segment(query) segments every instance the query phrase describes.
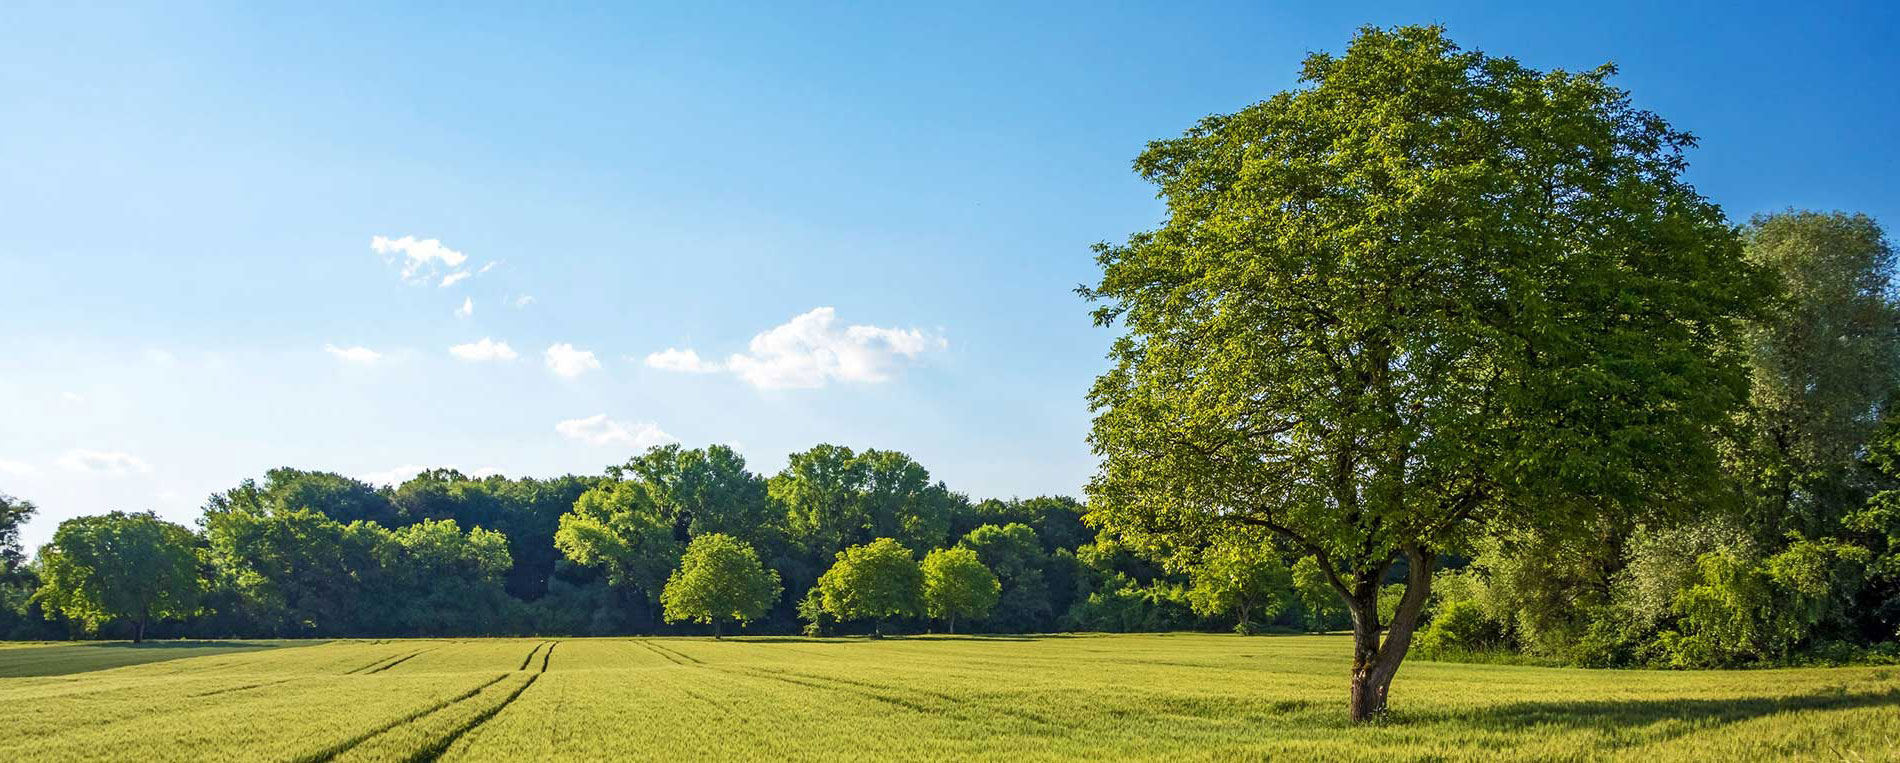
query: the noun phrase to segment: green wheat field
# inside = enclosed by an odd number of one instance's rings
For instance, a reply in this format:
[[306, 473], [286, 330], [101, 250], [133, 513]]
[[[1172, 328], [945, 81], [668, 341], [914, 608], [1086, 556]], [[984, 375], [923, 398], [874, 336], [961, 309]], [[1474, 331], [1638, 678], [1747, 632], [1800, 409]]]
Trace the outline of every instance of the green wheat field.
[[1375, 726], [1349, 727], [1343, 713], [1349, 640], [1338, 636], [1251, 637], [1177, 634], [859, 639], [519, 639], [7, 645], [0, 648], [0, 760], [192, 760], [376, 761], [445, 760], [1484, 760], [1890, 760], [1900, 756], [1900, 670], [1870, 667], [1706, 672], [1616, 671], [1408, 662], [1394, 685], [1394, 712]]

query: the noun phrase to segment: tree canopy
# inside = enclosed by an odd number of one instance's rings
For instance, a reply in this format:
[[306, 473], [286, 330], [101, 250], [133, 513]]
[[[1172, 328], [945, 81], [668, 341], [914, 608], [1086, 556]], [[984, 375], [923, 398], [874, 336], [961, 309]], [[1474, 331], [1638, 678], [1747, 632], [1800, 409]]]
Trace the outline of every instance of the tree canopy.
[[972, 549], [960, 547], [951, 549], [936, 549], [927, 554], [921, 565], [925, 611], [931, 617], [945, 620], [947, 632], [954, 633], [957, 619], [980, 619], [987, 615], [999, 598], [1000, 584], [997, 578], [981, 561]]
[[761, 618], [783, 590], [776, 572], [763, 567], [753, 549], [742, 541], [721, 532], [696, 536], [688, 546], [677, 569], [671, 574], [662, 594], [665, 617], [669, 622], [690, 621], [712, 624], [717, 638], [722, 623], [730, 621], [745, 623]]
[[841, 620], [866, 619], [876, 621], [881, 635], [883, 619], [915, 615], [923, 611], [922, 590], [922, 572], [912, 552], [893, 538], [879, 538], [868, 544], [849, 547], [837, 553], [833, 566], [821, 576], [817, 585], [823, 609]]
[[[1243, 525], [1268, 529], [1312, 556], [1352, 612], [1356, 642], [1349, 706], [1354, 720], [1378, 714], [1425, 604], [1437, 555], [1464, 547], [1480, 529], [1508, 523], [1564, 529], [1593, 514], [1649, 511], [1714, 484], [1718, 457], [1708, 433], [1747, 398], [1747, 378], [1736, 332], [1767, 288], [1719, 209], [1681, 179], [1692, 137], [1631, 103], [1607, 66], [1584, 72], [1537, 71], [1509, 58], [1459, 49], [1435, 26], [1360, 30], [1343, 55], [1313, 54], [1302, 67], [1301, 86], [1236, 113], [1209, 117], [1179, 138], [1151, 143], [1134, 165], [1168, 204], [1163, 226], [1096, 249], [1103, 279], [1083, 293], [1102, 303], [1094, 317], [1125, 328], [1089, 397], [1096, 416], [1090, 441], [1103, 463], [1090, 489], [1092, 520], [1153, 551], [1175, 555]], [[1378, 617], [1377, 596], [1388, 572], [1403, 561], [1406, 594], [1389, 623]]]
[[129, 618], [135, 623], [134, 642], [143, 640], [147, 625], [155, 618], [180, 617], [196, 610], [201, 589], [193, 533], [187, 528], [161, 520], [155, 514], [114, 512], [103, 515], [76, 518], [62, 522], [50, 543], [39, 552], [43, 582], [38, 594], [48, 605], [95, 628], [115, 618]]

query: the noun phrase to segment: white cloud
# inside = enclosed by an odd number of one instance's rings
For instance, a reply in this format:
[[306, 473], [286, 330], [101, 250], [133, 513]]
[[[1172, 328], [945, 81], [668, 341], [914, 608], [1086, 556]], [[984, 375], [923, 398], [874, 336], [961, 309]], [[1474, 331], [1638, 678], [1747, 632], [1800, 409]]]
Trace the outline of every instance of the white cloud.
[[916, 329], [898, 329], [865, 325], [837, 326], [833, 307], [821, 307], [797, 316], [784, 324], [758, 334], [750, 341], [747, 353], [731, 355], [724, 366], [751, 385], [762, 389], [819, 388], [831, 382], [879, 383], [891, 380], [907, 365], [925, 353], [945, 349], [949, 345], [943, 337]]
[[38, 469], [30, 463], [0, 459], [0, 475], [20, 477], [31, 476], [38, 473]]
[[58, 459], [58, 464], [67, 470], [113, 477], [127, 476], [133, 474], [147, 474], [153, 471], [151, 465], [139, 458], [128, 453], [85, 449], [75, 449], [68, 451]]
[[343, 361], [356, 364], [369, 364], [374, 363], [382, 358], [382, 354], [365, 347], [358, 346], [346, 348], [327, 343], [324, 348], [326, 352]]
[[485, 264], [476, 271], [476, 275], [484, 274], [504, 263], [500, 260], [495, 260]]
[[476, 342], [456, 345], [449, 348], [449, 352], [457, 358], [468, 361], [513, 361], [519, 356], [507, 343], [494, 341], [485, 337]]
[[396, 486], [431, 468], [412, 464], [405, 464], [393, 468], [377, 472], [366, 473], [355, 475], [356, 479], [369, 484], [379, 486], [385, 485]]
[[372, 237], [371, 248], [380, 254], [401, 256], [401, 277], [406, 281], [414, 283], [426, 282], [432, 275], [437, 263], [448, 268], [458, 267], [467, 260], [467, 255], [449, 248], [436, 238], [419, 240], [412, 236], [393, 239], [378, 235]]
[[545, 352], [545, 361], [548, 368], [558, 375], [567, 378], [574, 378], [590, 370], [600, 369], [601, 364], [591, 351], [577, 349], [572, 344], [559, 343], [549, 347]]
[[518, 309], [523, 308], [534, 303], [536, 299], [530, 295], [521, 295], [513, 300], [513, 306]]
[[457, 271], [443, 277], [438, 286], [444, 288], [471, 277], [472, 274], [467, 271]]
[[683, 349], [669, 348], [663, 351], [649, 354], [645, 359], [645, 364], [653, 368], [670, 371], [693, 373], [709, 373], [724, 370], [720, 364], [702, 359], [693, 349]]
[[71, 391], [64, 391], [61, 398], [70, 403], [77, 404], [83, 404], [87, 398], [79, 394]]
[[474, 310], [474, 306], [471, 297], [465, 297], [464, 303], [455, 312], [456, 317], [465, 318], [471, 316]]
[[605, 413], [588, 417], [561, 421], [555, 427], [557, 432], [567, 438], [598, 446], [611, 445], [624, 445], [643, 450], [648, 447], [679, 441], [675, 437], [665, 432], [652, 422], [622, 422], [609, 419]]

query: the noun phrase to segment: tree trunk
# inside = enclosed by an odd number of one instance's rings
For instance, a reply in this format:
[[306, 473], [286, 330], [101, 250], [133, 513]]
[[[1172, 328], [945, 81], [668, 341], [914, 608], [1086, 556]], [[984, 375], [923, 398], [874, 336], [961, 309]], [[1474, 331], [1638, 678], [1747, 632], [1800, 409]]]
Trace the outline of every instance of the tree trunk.
[[948, 634], [955, 635], [955, 630], [954, 626], [955, 622], [955, 617], [946, 618], [947, 630]]
[[149, 617], [149, 613], [141, 612], [136, 625], [135, 631], [134, 644], [142, 643]]
[[1405, 593], [1381, 640], [1381, 625], [1378, 620], [1379, 575], [1362, 575], [1354, 581], [1353, 595], [1346, 598], [1353, 620], [1354, 636], [1354, 659], [1350, 682], [1349, 717], [1352, 722], [1366, 722], [1386, 712], [1390, 684], [1408, 650], [1430, 590], [1433, 555], [1407, 546], [1408, 572]]
[[721, 621], [715, 617], [713, 620], [713, 627], [715, 639], [719, 641], [722, 637], [721, 632]]

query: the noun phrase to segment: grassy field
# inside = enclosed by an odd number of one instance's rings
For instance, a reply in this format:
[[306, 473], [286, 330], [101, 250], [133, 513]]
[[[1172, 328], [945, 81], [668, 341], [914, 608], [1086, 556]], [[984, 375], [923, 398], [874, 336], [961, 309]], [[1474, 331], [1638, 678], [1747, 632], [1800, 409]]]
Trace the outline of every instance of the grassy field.
[[147, 645], [33, 645], [0, 649], [0, 760], [270, 760], [309, 761], [486, 760], [1281, 760], [1900, 760], [1900, 670], [1875, 668], [1710, 672], [1601, 671], [1409, 662], [1394, 685], [1394, 714], [1380, 725], [1352, 728], [1343, 721], [1347, 640], [1342, 637], [1245, 637], [1222, 635], [1057, 636], [1053, 637], [850, 639], [508, 639], [221, 643]]

